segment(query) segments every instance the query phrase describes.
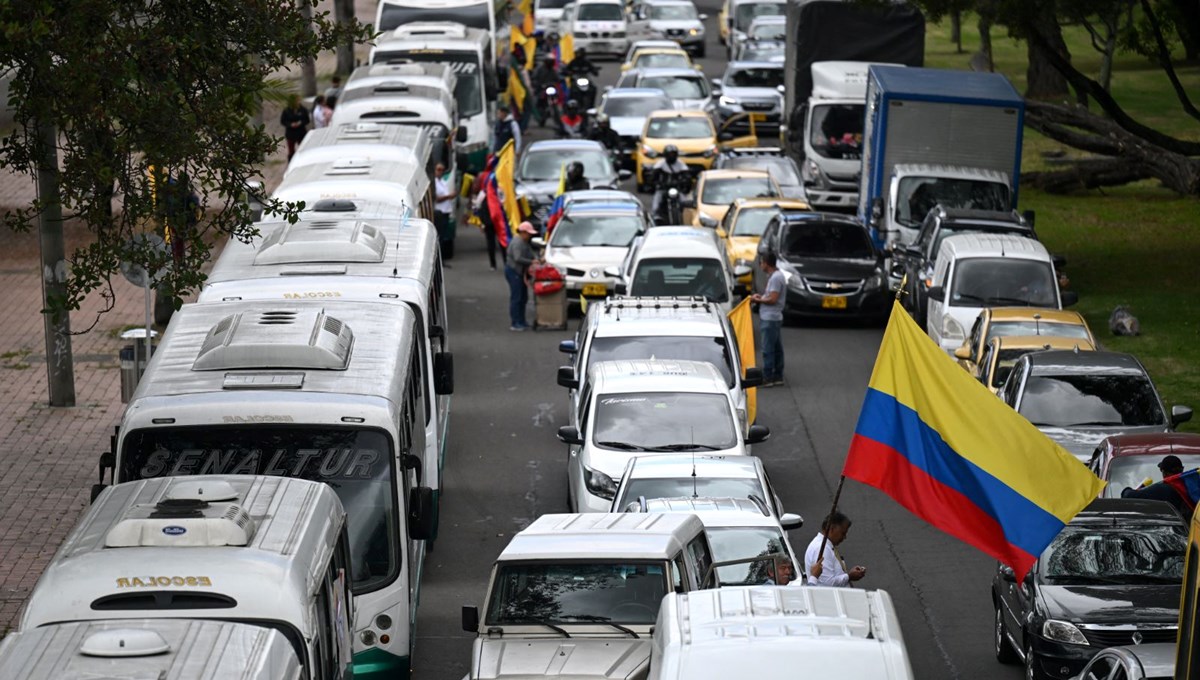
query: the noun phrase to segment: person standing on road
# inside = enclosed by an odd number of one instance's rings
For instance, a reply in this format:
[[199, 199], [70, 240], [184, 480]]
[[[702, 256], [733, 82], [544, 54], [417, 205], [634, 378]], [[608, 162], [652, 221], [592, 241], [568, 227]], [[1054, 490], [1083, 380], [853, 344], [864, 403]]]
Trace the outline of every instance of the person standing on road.
[[[834, 511], [823, 520], [820, 531], [809, 544], [805, 554], [805, 572], [809, 575], [808, 584], [813, 585], [837, 587], [851, 587], [851, 583], [862, 579], [865, 575], [866, 567], [856, 566], [847, 571], [845, 565], [837, 551], [837, 547], [845, 540], [851, 525], [851, 520], [841, 512]], [[825, 546], [824, 555], [819, 558], [823, 541]]]
[[521, 150], [522, 142], [520, 127], [518, 123], [512, 115], [508, 106], [500, 105], [497, 109], [497, 119], [494, 132], [494, 144], [493, 153], [498, 153], [510, 139], [514, 141], [514, 154], [519, 155]]
[[455, 206], [456, 193], [451, 189], [450, 184], [446, 177], [446, 168], [444, 163], [438, 162], [435, 168], [435, 189], [436, 201], [434, 211], [434, 220], [435, 226], [443, 252], [447, 250], [446, 244], [450, 240], [448, 236]]
[[528, 286], [526, 281], [529, 268], [534, 262], [538, 261], [531, 244], [531, 240], [538, 233], [530, 222], [526, 221], [519, 225], [516, 236], [510, 243], [506, 251], [505, 264], [505, 274], [510, 290], [510, 301], [509, 306], [511, 331], [527, 331], [529, 327], [526, 321], [526, 308], [528, 301]]
[[289, 162], [294, 155], [295, 150], [306, 134], [310, 121], [310, 113], [301, 103], [299, 95], [292, 94], [289, 98], [287, 107], [281, 112], [280, 123], [284, 128], [287, 147], [287, 156]]
[[763, 375], [763, 387], [783, 386], [784, 356], [781, 334], [787, 292], [786, 279], [783, 273], [777, 268], [777, 255], [767, 251], [760, 256], [760, 267], [768, 278], [763, 294], [752, 294], [751, 301], [759, 304], [759, 311]]

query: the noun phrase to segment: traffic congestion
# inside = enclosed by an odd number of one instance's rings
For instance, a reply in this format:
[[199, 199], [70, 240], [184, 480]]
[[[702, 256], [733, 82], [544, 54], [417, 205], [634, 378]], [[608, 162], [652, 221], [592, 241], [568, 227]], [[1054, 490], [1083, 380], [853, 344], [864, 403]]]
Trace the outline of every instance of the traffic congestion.
[[[1200, 631], [1196, 630], [1200, 528], [1190, 517], [1200, 496], [1200, 435], [1175, 432], [1193, 410], [1164, 402], [1137, 356], [1105, 350], [1103, 334], [1076, 311], [1067, 253], [1051, 252], [1038, 238], [1036, 214], [1019, 209], [1024, 100], [1002, 74], [922, 68], [925, 17], [905, 4], [885, 13], [849, 2], [759, 0], [530, 0], [504, 7], [491, 0], [379, 0], [369, 57], [340, 86], [329, 123], [298, 140], [272, 199], [298, 205], [296, 216], [265, 200], [255, 204], [258, 238], [225, 243], [195, 300], [174, 313], [99, 459], [91, 504], [50, 563], [0, 650], [0, 678], [544, 678], [707, 679], [799, 674], [845, 678], [1188, 678], [1200, 676]], [[1060, 465], [1014, 469], [982, 452], [1012, 441], [951, 409], [1010, 417]], [[900, 324], [914, 330], [933, 369], [881, 377]], [[1085, 499], [1069, 512], [1036, 494], [1058, 482], [1066, 499], [1086, 477]], [[916, 429], [874, 416], [882, 393]], [[835, 28], [846, 22], [873, 29], [848, 50]], [[885, 439], [896, 469], [861, 455]], [[1032, 536], [1050, 514], [1054, 533]]]

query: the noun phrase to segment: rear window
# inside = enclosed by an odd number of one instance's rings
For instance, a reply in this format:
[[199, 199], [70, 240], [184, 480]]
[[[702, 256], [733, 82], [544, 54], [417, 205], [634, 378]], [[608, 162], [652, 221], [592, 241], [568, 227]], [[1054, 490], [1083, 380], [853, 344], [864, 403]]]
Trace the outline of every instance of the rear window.
[[643, 260], [638, 264], [629, 293], [633, 296], [670, 297], [700, 296], [714, 302], [726, 302], [729, 298], [729, 289], [724, 277], [724, 270], [720, 260], [707, 258], [663, 258]]
[[724, 336], [631, 336], [627, 337], [594, 337], [588, 357], [588, 369], [596, 362], [610, 360], [633, 360], [654, 358], [665, 360], [692, 360], [706, 362], [716, 367], [724, 379], [727, 386], [731, 388], [735, 385], [732, 354]]

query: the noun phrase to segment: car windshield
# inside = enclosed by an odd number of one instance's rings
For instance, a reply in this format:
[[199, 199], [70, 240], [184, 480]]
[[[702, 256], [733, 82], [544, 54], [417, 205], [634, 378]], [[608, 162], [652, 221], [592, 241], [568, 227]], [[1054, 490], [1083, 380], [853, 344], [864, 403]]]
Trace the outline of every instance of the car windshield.
[[1052, 266], [1048, 261], [1005, 257], [991, 258], [963, 258], [955, 266], [951, 292], [946, 301], [952, 306], [981, 307], [1004, 305], [1017, 305], [1052, 308], [1057, 308], [1057, 294]]
[[567, 214], [559, 222], [552, 233], [550, 244], [557, 248], [583, 246], [606, 247], [627, 247], [644, 228], [642, 220], [637, 215], [575, 215]]
[[900, 180], [894, 218], [904, 226], [918, 227], [930, 210], [937, 205], [950, 209], [967, 209], [1008, 212], [1011, 208], [1009, 187], [1005, 183], [979, 180], [919, 177], [906, 177]]
[[579, 6], [576, 15], [576, 21], [608, 21], [619, 22], [624, 21], [624, 12], [621, 4], [611, 3], [587, 3]]
[[729, 298], [729, 290], [724, 277], [724, 269], [720, 260], [708, 258], [658, 258], [639, 261], [629, 292], [630, 296], [653, 297], [699, 296], [714, 302], [726, 302]]
[[649, 5], [649, 17], [653, 20], [675, 21], [698, 20], [698, 15], [695, 5], [687, 4]]
[[608, 117], [645, 117], [655, 111], [672, 109], [673, 105], [669, 99], [663, 97], [649, 96], [639, 97], [612, 97], [605, 100], [602, 110]]
[[758, 67], [754, 68], [744, 68], [727, 71], [723, 82], [726, 87], [767, 88], [773, 89], [783, 84], [783, 68], [767, 68]]
[[801, 221], [786, 225], [781, 238], [781, 252], [785, 257], [794, 258], [872, 259], [875, 255], [866, 231], [860, 225], [841, 222], [811, 221]]
[[633, 479], [628, 482], [618, 507], [623, 510], [625, 505], [637, 502], [640, 497], [649, 500], [664, 498], [746, 498], [752, 495], [762, 498], [764, 493], [758, 481], [754, 478], [721, 478], [701, 477], [693, 478], [689, 476], [685, 478], [647, 478]]
[[609, 178], [613, 175], [611, 164], [607, 155], [599, 151], [574, 149], [568, 150], [546, 150], [530, 150], [523, 157], [518, 175], [519, 179], [527, 181], [537, 181], [558, 180], [564, 166], [573, 161], [580, 161], [584, 166], [584, 174], [588, 179]]
[[703, 99], [709, 97], [710, 91], [706, 81], [701, 76], [646, 76], [639, 81], [638, 86], [648, 88], [657, 88], [662, 90], [670, 97], [674, 99]]
[[644, 53], [638, 56], [634, 63], [637, 68], [687, 68], [691, 66], [690, 58], [685, 53], [671, 52], [666, 53]]
[[781, 3], [769, 2], [754, 2], [739, 4], [735, 11], [735, 29], [745, 32], [755, 18], [762, 16], [782, 16], [785, 12], [785, 5]]
[[715, 132], [711, 122], [707, 117], [691, 117], [671, 116], [667, 117], [652, 118], [649, 120], [645, 137], [650, 138], [677, 139], [715, 139]]
[[[706, 529], [712, 549], [714, 562], [729, 561], [781, 553], [787, 554], [780, 530], [770, 527], [715, 527]], [[721, 585], [752, 585], [763, 584], [768, 577], [767, 569], [768, 561], [762, 560], [717, 568], [718, 577]]]
[[772, 22], [768, 23], [761, 23], [752, 27], [748, 34], [751, 39], [778, 40], [783, 40], [786, 35], [785, 24], [780, 22]]
[[853, 160], [861, 159], [865, 104], [831, 104], [829, 105], [815, 105], [812, 110], [810, 131], [810, 143], [816, 153], [824, 158]]
[[660, 392], [606, 393], [599, 397], [596, 402], [592, 439], [596, 446], [606, 449], [605, 442], [618, 442], [648, 450], [722, 450], [734, 448], [739, 443], [727, 394]]
[[785, 54], [785, 45], [781, 42], [768, 42], [748, 43], [742, 46], [738, 58], [739, 60], [748, 61], [770, 61], [783, 58]]
[[997, 320], [993, 319], [989, 325], [985, 342], [997, 337], [1024, 336], [1034, 336], [1038, 335], [1064, 337], [1090, 341], [1089, 334], [1087, 327], [1081, 324], [1029, 319], [1025, 320]]
[[539, 561], [511, 565], [501, 563], [497, 570], [486, 618], [486, 625], [586, 624], [593, 625], [598, 621], [626, 624], [649, 625], [655, 623], [660, 603], [668, 590], [664, 565], [657, 562], [578, 562], [550, 563]]
[[734, 387], [734, 373], [732, 356], [729, 345], [723, 336], [620, 336], [616, 337], [595, 337], [592, 341], [587, 361], [589, 367], [596, 362], [611, 360], [632, 360], [647, 359], [704, 361], [716, 367], [723, 377], [728, 387]]
[[1020, 403], [1019, 412], [1035, 425], [1041, 427], [1125, 426], [1148, 426], [1165, 425], [1165, 418], [1152, 384], [1145, 375], [1079, 374], [1033, 375], [1028, 378]]
[[761, 237], [771, 219], [780, 212], [777, 208], [744, 208], [737, 213], [737, 218], [732, 231], [732, 236], [742, 236]]
[[707, 205], [716, 205], [725, 206], [739, 198], [764, 197], [776, 197], [776, 191], [769, 178], [759, 177], [744, 177], [746, 178], [704, 179], [700, 202]]
[[398, 573], [401, 550], [395, 520], [398, 516], [392, 451], [387, 434], [378, 430], [347, 427], [307, 427], [295, 425], [284, 427], [257, 424], [245, 426], [157, 427], [133, 431], [125, 438], [119, 478], [122, 482], [168, 476], [187, 476], [207, 474], [251, 474], [285, 476], [327, 483], [334, 489], [346, 510], [351, 556], [352, 585], [356, 594], [373, 591], [393, 581]]
[[1154, 526], [1107, 528], [1070, 527], [1064, 530], [1042, 554], [1040, 571], [1047, 584], [1075, 584], [1108, 583], [1122, 585], [1156, 583], [1181, 583], [1187, 539], [1182, 522], [1179, 527], [1167, 526]]
[[1032, 231], [1022, 229], [1016, 229], [994, 228], [984, 229], [964, 224], [951, 226], [945, 225], [939, 230], [934, 240], [929, 259], [931, 263], [935, 262], [942, 243], [946, 238], [956, 235], [977, 233], [1004, 234], [1012, 234], [1023, 236], [1033, 237]]
[[[1132, 455], [1114, 457], [1109, 464], [1107, 471], [1107, 484], [1102, 496], [1112, 498], [1120, 497], [1121, 491], [1127, 487], [1138, 488], [1148, 479], [1157, 482], [1163, 478], [1158, 466], [1162, 459], [1162, 455]], [[1200, 467], [1200, 454], [1174, 454], [1180, 459], [1185, 470], [1191, 470]]]

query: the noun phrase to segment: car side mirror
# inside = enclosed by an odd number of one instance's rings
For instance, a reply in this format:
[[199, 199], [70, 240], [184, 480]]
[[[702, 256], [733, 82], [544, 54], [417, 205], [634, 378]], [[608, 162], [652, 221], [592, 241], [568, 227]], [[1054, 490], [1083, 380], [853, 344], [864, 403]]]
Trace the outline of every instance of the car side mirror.
[[1036, 212], [1033, 210], [1026, 210], [1022, 212], [1022, 216], [1030, 228], [1034, 230], [1036, 219]]
[[557, 383], [561, 386], [570, 389], [578, 389], [579, 385], [579, 381], [576, 375], [574, 366], [562, 366], [558, 368], [557, 377]]
[[455, 137], [455, 141], [460, 144], [467, 142], [468, 138], [468, 130], [464, 127], [460, 127], [456, 130]]
[[1067, 264], [1067, 259], [1065, 255], [1059, 254], [1051, 254], [1052, 263], [1056, 270], [1060, 270], [1065, 268]]
[[440, 395], [448, 395], [453, 393], [454, 389], [454, 379], [453, 356], [452, 352], [439, 352], [434, 354], [434, 384], [435, 392]]
[[764, 381], [764, 375], [762, 369], [757, 367], [750, 367], [745, 369], [742, 384], [743, 389], [747, 389], [760, 386]]
[[1187, 406], [1179, 405], [1174, 405], [1171, 410], [1171, 415], [1170, 419], [1172, 427], [1175, 427], [1192, 419], [1193, 409]]
[[802, 528], [804, 521], [801, 515], [793, 513], [785, 513], [780, 516], [780, 525], [784, 530], [789, 531]]
[[625, 181], [631, 178], [633, 174], [630, 170], [626, 169], [620, 169], [617, 174], [620, 181]]
[[477, 633], [479, 624], [479, 611], [477, 607], [473, 606], [463, 606], [461, 613], [461, 623], [463, 631], [468, 632]]
[[702, 214], [698, 216], [698, 220], [701, 226], [708, 228], [715, 228], [719, 225], [716, 219], [710, 216]]
[[955, 349], [954, 354], [955, 357], [962, 360], [969, 360], [972, 358], [971, 353], [970, 346], [964, 345]]
[[1078, 293], [1074, 291], [1061, 291], [1060, 293], [1061, 303], [1063, 307], [1069, 307], [1078, 303], [1079, 299]]
[[870, 207], [870, 218], [873, 223], [880, 221], [883, 216], [883, 202], [881, 197], [877, 197], [872, 199]]
[[735, 138], [732, 132], [720, 132], [718, 139], [723, 142], [731, 141]]
[[558, 429], [557, 434], [558, 439], [564, 443], [570, 445], [583, 445], [584, 441], [578, 429], [573, 426], [563, 426]]
[[786, 94], [786, 89], [784, 85], [779, 85], [775, 87], [777, 91], [780, 95]]
[[539, 237], [534, 237], [529, 241], [533, 247], [539, 248], [543, 248], [546, 246], [546, 242], [543, 237], [537, 236]]
[[734, 277], [740, 278], [752, 274], [753, 271], [752, 268], [746, 265], [742, 264], [743, 265], [736, 265], [733, 270]]
[[436, 536], [434, 492], [430, 487], [421, 486], [412, 488], [409, 495], [409, 529], [410, 537], [415, 540], [432, 541]]
[[927, 292], [928, 297], [933, 300], [940, 302], [945, 302], [945, 292], [943, 287], [939, 286], [931, 286]]
[[1015, 573], [1011, 567], [1007, 565], [1000, 565], [998, 569], [1001, 578], [1005, 581], [1015, 583], [1016, 581]]
[[770, 438], [770, 430], [767, 426], [754, 424], [750, 426], [744, 443], [750, 445], [765, 442]]
[[605, 276], [615, 278], [620, 278], [622, 274], [622, 269], [618, 266], [609, 266], [604, 269], [603, 272]]
[[577, 344], [575, 340], [564, 340], [559, 342], [559, 351], [566, 354], [574, 354], [578, 352]]

